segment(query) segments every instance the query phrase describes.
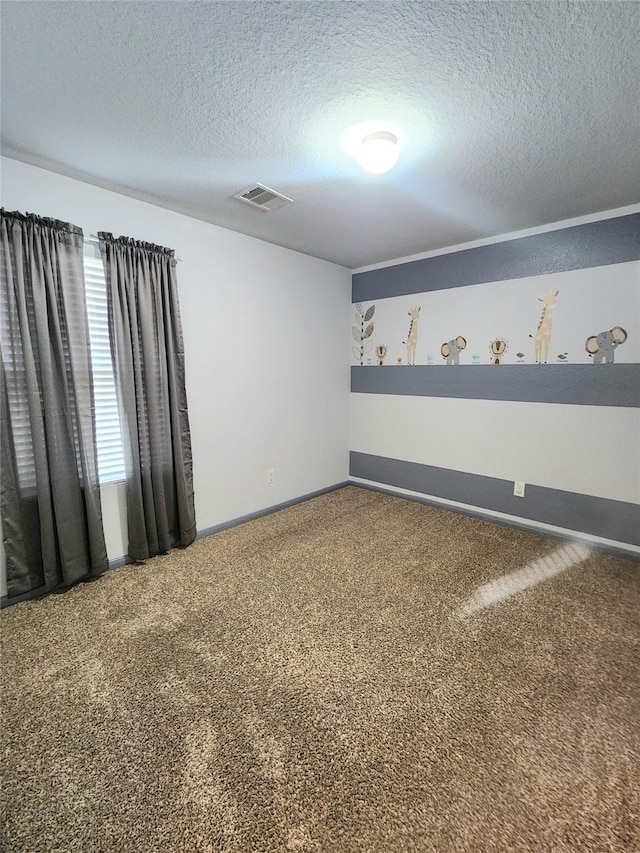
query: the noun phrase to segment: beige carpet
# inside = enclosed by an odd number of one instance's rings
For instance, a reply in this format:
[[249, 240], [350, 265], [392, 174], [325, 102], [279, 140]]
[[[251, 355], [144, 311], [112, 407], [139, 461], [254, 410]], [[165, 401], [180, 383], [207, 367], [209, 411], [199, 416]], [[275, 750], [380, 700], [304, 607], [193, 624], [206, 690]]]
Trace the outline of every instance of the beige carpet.
[[635, 563], [351, 487], [214, 536], [141, 566], [128, 566], [64, 594], [12, 607], [2, 614], [2, 732], [4, 849], [31, 853], [166, 853], [306, 851], [317, 853], [457, 851], [632, 851], [640, 849], [639, 659], [640, 567]]

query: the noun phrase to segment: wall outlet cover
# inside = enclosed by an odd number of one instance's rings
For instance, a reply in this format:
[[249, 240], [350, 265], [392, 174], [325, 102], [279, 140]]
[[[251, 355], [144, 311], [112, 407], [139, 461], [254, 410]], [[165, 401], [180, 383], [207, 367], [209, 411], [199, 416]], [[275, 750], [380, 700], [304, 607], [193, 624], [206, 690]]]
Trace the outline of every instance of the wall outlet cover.
[[520, 497], [524, 497], [525, 491], [525, 482], [514, 481], [514, 496]]

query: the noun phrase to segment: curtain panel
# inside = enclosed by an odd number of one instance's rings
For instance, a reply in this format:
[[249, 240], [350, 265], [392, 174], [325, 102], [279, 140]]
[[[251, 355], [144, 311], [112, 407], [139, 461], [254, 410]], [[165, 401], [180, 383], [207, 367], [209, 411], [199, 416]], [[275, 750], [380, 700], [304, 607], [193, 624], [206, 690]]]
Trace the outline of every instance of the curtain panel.
[[102, 522], [97, 459], [94, 393], [84, 279], [82, 230], [72, 224], [0, 210], [0, 283], [1, 357], [0, 369], [2, 470], [0, 494], [9, 598], [39, 589], [49, 591], [104, 572], [108, 567]]
[[194, 506], [192, 453], [185, 384], [184, 348], [179, 310], [174, 251], [150, 244], [100, 231], [99, 236], [107, 284], [110, 331], [116, 381], [119, 391], [125, 455], [129, 556], [137, 561], [168, 551], [173, 545], [186, 546], [195, 540], [196, 530]]

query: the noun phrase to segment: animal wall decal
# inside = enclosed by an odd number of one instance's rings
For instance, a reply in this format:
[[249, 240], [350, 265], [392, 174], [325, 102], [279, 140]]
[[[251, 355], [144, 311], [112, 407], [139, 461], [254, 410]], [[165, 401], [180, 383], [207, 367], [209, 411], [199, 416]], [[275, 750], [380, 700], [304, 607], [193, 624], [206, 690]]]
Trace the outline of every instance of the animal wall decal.
[[553, 319], [553, 308], [556, 304], [557, 297], [559, 292], [557, 289], [551, 289], [546, 293], [541, 294], [538, 298], [544, 305], [538, 325], [535, 337], [535, 359], [536, 363], [542, 363], [544, 350], [544, 362], [547, 362], [552, 331]]
[[378, 345], [375, 352], [376, 352], [377, 364], [380, 366], [384, 365], [384, 361], [387, 354], [388, 350], [387, 346], [383, 345]]
[[604, 363], [611, 364], [615, 362], [615, 349], [626, 341], [628, 336], [626, 330], [619, 326], [614, 326], [611, 330], [602, 332], [595, 336], [590, 336], [585, 343], [585, 348], [588, 353], [593, 359], [593, 364], [600, 364]]
[[502, 358], [507, 350], [508, 344], [504, 339], [495, 339], [490, 343], [491, 359], [491, 363], [499, 366], [502, 362]]
[[465, 338], [461, 336], [457, 336], [456, 338], [442, 344], [441, 349], [441, 354], [445, 360], [447, 365], [459, 365], [459, 353], [466, 348], [467, 342]]
[[415, 306], [407, 313], [411, 318], [407, 340], [402, 342], [406, 344], [407, 356], [407, 364], [411, 365], [415, 365], [416, 354], [418, 335], [418, 322], [421, 309], [419, 306]]
[[371, 305], [364, 313], [361, 303], [356, 303], [355, 319], [360, 327], [352, 326], [352, 333], [354, 340], [360, 345], [352, 347], [352, 351], [355, 358], [359, 362], [361, 366], [364, 362], [364, 356], [371, 351], [373, 343], [370, 339], [374, 329], [374, 323], [370, 322], [375, 314], [375, 305]]

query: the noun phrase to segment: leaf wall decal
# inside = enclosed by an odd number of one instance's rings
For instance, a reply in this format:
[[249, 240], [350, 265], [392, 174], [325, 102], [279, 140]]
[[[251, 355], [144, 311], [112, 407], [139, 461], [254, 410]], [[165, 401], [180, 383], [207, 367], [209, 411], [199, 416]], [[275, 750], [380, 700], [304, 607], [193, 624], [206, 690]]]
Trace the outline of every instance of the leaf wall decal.
[[359, 348], [355, 347], [352, 347], [352, 352], [356, 360], [359, 361], [361, 357]]
[[363, 353], [369, 353], [371, 350], [373, 345], [373, 341], [369, 340], [364, 345], [363, 349]]
[[356, 321], [356, 322], [361, 323], [362, 321], [362, 315], [358, 312], [356, 311], [354, 316]]
[[373, 332], [374, 330], [374, 323], [370, 323], [365, 329], [363, 335], [363, 339], [369, 338]]
[[362, 311], [362, 304], [360, 303], [356, 303], [356, 309], [361, 315]]
[[364, 317], [365, 322], [371, 320], [374, 315], [375, 311], [375, 305], [371, 305], [369, 309], [367, 311]]
[[355, 341], [360, 342], [361, 338], [361, 334], [360, 329], [354, 326], [352, 326], [352, 334]]

